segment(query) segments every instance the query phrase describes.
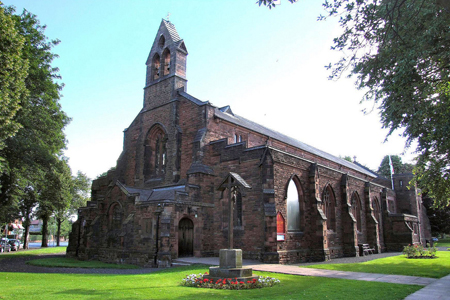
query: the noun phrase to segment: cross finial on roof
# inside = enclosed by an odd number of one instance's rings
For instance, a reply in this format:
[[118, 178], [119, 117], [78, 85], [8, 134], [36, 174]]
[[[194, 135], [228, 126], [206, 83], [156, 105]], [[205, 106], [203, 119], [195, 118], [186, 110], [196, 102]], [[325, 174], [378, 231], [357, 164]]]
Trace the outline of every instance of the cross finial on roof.
[[166, 21], [169, 21], [171, 13], [170, 15], [170, 12], [168, 12], [167, 15], [166, 19], [168, 20]]

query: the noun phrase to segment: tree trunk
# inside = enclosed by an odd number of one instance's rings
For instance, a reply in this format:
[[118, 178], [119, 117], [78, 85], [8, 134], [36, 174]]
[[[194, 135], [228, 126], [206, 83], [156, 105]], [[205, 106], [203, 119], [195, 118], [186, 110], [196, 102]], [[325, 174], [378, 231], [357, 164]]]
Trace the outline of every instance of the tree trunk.
[[27, 214], [27, 216], [24, 223], [23, 223], [25, 230], [24, 236], [24, 240], [23, 249], [28, 249], [29, 247], [29, 236], [30, 220], [29, 216]]
[[62, 222], [63, 222], [61, 218], [57, 218], [57, 227], [56, 242], [56, 246], [59, 247], [60, 245], [60, 236], [61, 226]]
[[48, 219], [50, 219], [46, 216], [45, 215], [42, 219], [43, 223], [42, 228], [42, 240], [41, 247], [48, 247]]

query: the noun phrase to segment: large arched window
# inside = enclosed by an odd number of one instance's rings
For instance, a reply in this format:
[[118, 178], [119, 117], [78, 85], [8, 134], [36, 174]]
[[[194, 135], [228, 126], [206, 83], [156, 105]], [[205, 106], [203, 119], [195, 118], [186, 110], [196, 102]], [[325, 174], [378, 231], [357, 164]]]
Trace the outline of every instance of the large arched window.
[[159, 54], [156, 53], [153, 58], [152, 63], [152, 79], [155, 80], [159, 78], [160, 76], [160, 58]]
[[117, 230], [121, 229], [122, 224], [123, 212], [121, 207], [118, 203], [111, 205], [109, 212], [109, 228], [112, 230]]
[[336, 228], [336, 218], [335, 207], [336, 207], [334, 194], [332, 189], [330, 185], [327, 185], [323, 192], [322, 198], [324, 210], [327, 220], [327, 229], [331, 230], [335, 230]]
[[152, 128], [147, 135], [145, 143], [144, 158], [144, 177], [147, 179], [160, 177], [164, 176], [166, 170], [167, 158], [167, 151], [166, 147], [167, 141], [166, 135], [162, 128], [157, 125]]
[[168, 48], [166, 48], [162, 54], [163, 64], [163, 76], [168, 75], [170, 71], [170, 52]]
[[301, 207], [302, 193], [301, 189], [297, 187], [297, 185], [292, 178], [289, 182], [287, 190], [287, 225], [288, 231], [301, 231]]
[[357, 226], [357, 230], [361, 232], [361, 209], [361, 205], [359, 197], [359, 196], [356, 192], [354, 193], [353, 194], [351, 200], [352, 209], [352, 213], [356, 220]]

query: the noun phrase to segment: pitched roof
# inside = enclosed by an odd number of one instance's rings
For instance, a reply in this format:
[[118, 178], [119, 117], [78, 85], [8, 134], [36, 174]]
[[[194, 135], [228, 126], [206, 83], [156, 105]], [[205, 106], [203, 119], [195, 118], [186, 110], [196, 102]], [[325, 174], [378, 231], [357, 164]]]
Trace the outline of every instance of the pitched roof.
[[[218, 108], [213, 106], [215, 109], [215, 115], [216, 117], [237, 125], [241, 126], [269, 137], [293, 146], [310, 153], [347, 167], [371, 177], [376, 177], [376, 175], [371, 171], [359, 165], [337, 157], [309, 145], [286, 135], [240, 116], [233, 113], [230, 114], [231, 110], [229, 106]], [[184, 92], [179, 91], [179, 94], [185, 98], [199, 105], [211, 104], [207, 101], [202, 101]]]
[[167, 28], [171, 38], [173, 42], [177, 42], [181, 40], [181, 39], [176, 29], [174, 24], [169, 21], [163, 19], [162, 21], [163, 23], [166, 27]]
[[177, 200], [177, 194], [186, 194], [186, 186], [182, 185], [166, 187], [150, 189], [140, 188], [136, 188], [127, 186], [120, 184], [122, 188], [126, 190], [130, 194], [139, 195], [139, 202], [150, 201]]
[[233, 172], [229, 172], [227, 176], [223, 179], [221, 184], [220, 185], [217, 190], [223, 191], [224, 190], [228, 187], [228, 181], [230, 177], [231, 179], [231, 183], [232, 181], [233, 185], [239, 185], [244, 187], [245, 188], [251, 189], [251, 186], [238, 174]]
[[215, 107], [215, 116], [219, 118], [235, 124], [252, 130], [275, 139], [293, 146], [308, 152], [352, 169], [367, 175], [374, 177], [373, 173], [360, 166], [346, 160], [339, 158], [319, 149], [318, 149], [307, 144], [276, 131], [244, 118], [235, 114], [231, 115], [223, 112], [219, 109]]

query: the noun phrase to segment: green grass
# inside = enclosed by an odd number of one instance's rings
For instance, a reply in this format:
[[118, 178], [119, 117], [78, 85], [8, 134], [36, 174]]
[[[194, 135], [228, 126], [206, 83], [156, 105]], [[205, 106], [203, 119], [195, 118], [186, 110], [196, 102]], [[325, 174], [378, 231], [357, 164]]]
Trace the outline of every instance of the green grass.
[[435, 241], [437, 247], [450, 247], [450, 238], [445, 238], [447, 239], [439, 239], [436, 243]]
[[306, 266], [309, 268], [324, 269], [356, 272], [377, 273], [383, 274], [404, 275], [435, 278], [440, 278], [449, 274], [450, 274], [450, 252], [444, 251], [437, 251], [437, 258], [431, 259], [409, 259], [404, 255], [382, 258], [362, 263], [342, 264], [323, 264]]
[[26, 263], [37, 266], [50, 267], [55, 267], [78, 268], [97, 268], [118, 269], [139, 269], [140, 267], [135, 265], [125, 264], [114, 264], [106, 263], [98, 261], [82, 261], [72, 258], [61, 257], [63, 258], [47, 258], [32, 260]]
[[66, 253], [66, 248], [68, 247], [50, 247], [46, 248], [42, 248], [29, 250], [22, 250], [5, 253], [0, 254], [0, 260], [16, 256], [32, 256], [36, 255], [55, 254]]
[[421, 288], [421, 286], [359, 281], [327, 278], [287, 275], [259, 272], [255, 274], [275, 277], [281, 280], [281, 284], [271, 288], [234, 291], [226, 290], [201, 289], [181, 286], [181, 281], [187, 274], [207, 272], [207, 266], [191, 266], [166, 269], [158, 272], [142, 275], [108, 275], [64, 274], [5, 273], [0, 273], [0, 280], [2, 284], [0, 291], [0, 299], [151, 299], [225, 299], [341, 299], [402, 299]]

